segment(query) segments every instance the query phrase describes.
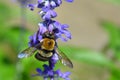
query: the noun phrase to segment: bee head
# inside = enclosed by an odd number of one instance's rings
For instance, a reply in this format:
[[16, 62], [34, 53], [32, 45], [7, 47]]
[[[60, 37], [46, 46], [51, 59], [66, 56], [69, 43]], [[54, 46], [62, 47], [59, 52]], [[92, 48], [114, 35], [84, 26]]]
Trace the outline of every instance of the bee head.
[[54, 39], [54, 37], [55, 37], [53, 32], [47, 31], [42, 35], [44, 37], [42, 38], [47, 38]]

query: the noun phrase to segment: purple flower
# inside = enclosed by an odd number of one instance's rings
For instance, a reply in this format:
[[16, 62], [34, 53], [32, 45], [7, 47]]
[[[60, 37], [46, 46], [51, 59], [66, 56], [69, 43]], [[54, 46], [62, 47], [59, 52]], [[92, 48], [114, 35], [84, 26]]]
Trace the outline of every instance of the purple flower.
[[[36, 33], [30, 37], [30, 40], [29, 45], [32, 46], [33, 46], [39, 43], [42, 39], [42, 34], [46, 32], [47, 31], [54, 32], [55, 34], [55, 39], [59, 39], [59, 38], [63, 41], [68, 41], [66, 40], [71, 39], [71, 34], [67, 29], [69, 26], [66, 24], [62, 24], [56, 21], [52, 20], [47, 20], [42, 22], [41, 22], [38, 24], [39, 28], [37, 32], [38, 33]], [[64, 35], [66, 36], [63, 36]]]
[[57, 7], [57, 4], [53, 1], [51, 1], [50, 4], [52, 7]]
[[38, 24], [39, 28], [39, 33], [42, 37], [42, 34], [46, 32], [47, 30], [47, 28], [45, 24], [43, 23], [45, 22], [42, 22]]
[[[56, 79], [61, 78], [65, 80], [70, 80], [69, 75], [71, 74], [70, 72], [66, 72], [64, 73], [59, 70], [61, 69], [55, 70], [54, 69], [55, 65], [59, 59], [58, 55], [55, 50], [57, 46], [57, 39], [59, 39], [59, 38], [63, 41], [68, 41], [66, 40], [71, 39], [71, 34], [67, 29], [69, 26], [66, 24], [62, 24], [57, 21], [51, 19], [57, 17], [57, 13], [54, 10], [55, 8], [60, 6], [62, 4], [62, 0], [38, 0], [37, 4], [30, 4], [27, 6], [31, 9], [29, 10], [34, 10], [35, 7], [42, 9], [39, 12], [40, 15], [43, 21], [41, 21], [38, 25], [38, 30], [34, 35], [30, 36], [29, 46], [34, 46], [41, 42], [42, 42], [42, 41], [45, 37], [44, 38], [44, 33], [48, 31], [49, 32], [50, 32], [54, 33], [55, 43], [54, 50], [52, 51], [53, 55], [49, 58], [48, 63], [49, 63], [48, 65], [46, 64], [43, 65], [44, 69], [43, 70], [39, 68], [36, 69], [37, 72], [38, 73], [32, 76], [41, 76], [45, 79], [43, 80], [47, 80], [49, 78], [51, 80], [55, 80], [56, 77]], [[68, 2], [73, 2], [73, 0], [64, 0]]]
[[50, 80], [54, 80], [56, 78], [63, 78], [65, 80], [70, 80], [69, 75], [72, 73], [68, 72], [63, 73], [59, 70], [56, 70], [55, 72], [54, 67], [56, 66], [54, 66], [58, 60], [58, 57], [56, 53], [55, 53], [49, 62], [49, 65], [44, 64], [44, 66], [43, 64], [44, 70], [42, 70], [39, 68], [36, 69], [37, 72], [38, 73], [32, 76], [41, 76], [45, 79], [43, 80], [48, 80], [46, 79], [50, 78]]
[[[29, 42], [29, 46], [34, 46], [39, 43], [38, 37], [39, 33], [39, 32], [38, 30], [35, 34], [29, 37], [30, 41]], [[40, 37], [40, 36], [39, 35], [39, 37]]]
[[[40, 8], [43, 10], [41, 11], [40, 12], [41, 16], [43, 20], [54, 18], [58, 15], [56, 13], [54, 10], [53, 12], [54, 8], [55, 8], [61, 5], [59, 4], [62, 4], [62, 0], [38, 0], [38, 3], [36, 4], [30, 4], [27, 6], [31, 9], [29, 10], [34, 10], [35, 7]], [[73, 0], [65, 0], [68, 2], [73, 2]]]
[[[60, 38], [61, 40], [66, 41], [69, 39], [71, 39], [71, 33], [65, 28], [68, 28], [68, 25], [67, 24], [63, 24], [63, 25], [56, 21], [52, 24], [56, 27], [54, 28], [57, 28], [58, 32], [56, 34], [56, 38]], [[66, 37], [66, 38], [62, 36], [63, 35], [67, 36]]]
[[60, 6], [62, 4], [62, 0], [52, 0], [57, 4], [55, 5]]
[[35, 4], [29, 4], [28, 7], [31, 8], [29, 9], [33, 11], [34, 9], [37, 5]]
[[40, 12], [43, 13], [41, 15], [43, 20], [48, 20], [52, 18], [55, 18], [57, 16], [56, 12], [52, 10], [48, 10], [45, 14], [45, 11], [44, 13]]

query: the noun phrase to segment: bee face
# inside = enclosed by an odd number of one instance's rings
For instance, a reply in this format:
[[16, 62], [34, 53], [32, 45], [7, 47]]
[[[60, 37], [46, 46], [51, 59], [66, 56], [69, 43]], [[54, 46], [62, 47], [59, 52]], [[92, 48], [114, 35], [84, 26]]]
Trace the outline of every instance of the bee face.
[[43, 38], [55, 39], [54, 33], [52, 32], [46, 31], [43, 35], [42, 34]]

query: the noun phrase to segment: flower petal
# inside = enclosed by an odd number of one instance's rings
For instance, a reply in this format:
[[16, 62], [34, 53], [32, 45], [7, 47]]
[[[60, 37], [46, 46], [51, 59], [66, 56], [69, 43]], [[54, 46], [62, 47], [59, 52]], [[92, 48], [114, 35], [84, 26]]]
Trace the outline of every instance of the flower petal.
[[61, 29], [69, 28], [69, 25], [65, 24], [64, 23], [61, 27], [63, 28]]
[[65, 80], [70, 80], [70, 78], [65, 78]]
[[53, 1], [50, 2], [51, 6], [56, 7], [56, 3]]
[[65, 36], [70, 39], [71, 39], [71, 33], [69, 31], [65, 30], [63, 31]]
[[29, 9], [33, 11], [36, 6], [35, 4], [28, 4], [28, 7], [31, 8]]
[[61, 71], [60, 70], [56, 70], [55, 73], [60, 77], [63, 75]]
[[63, 72], [62, 78], [68, 78], [68, 76], [72, 73], [70, 72], [65, 72], [64, 74]]
[[57, 13], [55, 11], [51, 10], [48, 12], [50, 12], [51, 18], [53, 18], [57, 16]]
[[50, 7], [50, 4], [48, 0], [45, 1], [45, 6], [48, 7]]
[[51, 33], [54, 29], [54, 27], [51, 23], [48, 28], [48, 29]]
[[59, 7], [60, 4], [62, 4], [62, 0], [55, 0]]
[[42, 70], [39, 68], [36, 69], [36, 70], [38, 73], [42, 74]]
[[51, 17], [50, 12], [45, 13], [42, 17], [42, 19], [47, 20], [51, 19]]
[[41, 34], [41, 35], [45, 32], [47, 31], [46, 25], [45, 27], [44, 24], [42, 22], [38, 24], [39, 28], [39, 34]]
[[43, 14], [42, 18], [45, 20], [50, 20], [52, 18], [56, 17], [57, 15], [55, 11], [51, 10], [47, 11], [47, 12]]
[[38, 2], [39, 4], [45, 1], [43, 0], [38, 0]]
[[55, 28], [58, 28], [58, 30], [61, 30], [61, 24], [59, 22], [55, 21], [53, 24]]
[[38, 35], [38, 40], [41, 41], [42, 40], [42, 36], [40, 35]]
[[40, 8], [44, 7], [44, 3], [39, 3], [37, 6], [37, 8]]

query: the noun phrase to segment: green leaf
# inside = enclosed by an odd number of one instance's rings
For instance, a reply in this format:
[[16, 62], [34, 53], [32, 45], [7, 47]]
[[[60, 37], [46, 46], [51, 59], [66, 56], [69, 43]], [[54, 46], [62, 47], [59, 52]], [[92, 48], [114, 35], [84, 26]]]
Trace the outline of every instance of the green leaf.
[[120, 58], [120, 53], [119, 55], [120, 51], [120, 27], [119, 29], [120, 26], [119, 26], [114, 23], [107, 21], [102, 21], [101, 24], [106, 31], [108, 32], [109, 40], [108, 44], [108, 48], [111, 48], [115, 54], [114, 54], [116, 58]]
[[7, 66], [5, 65], [1, 65], [0, 68], [0, 79], [3, 80], [13, 80], [15, 75], [15, 66], [11, 65]]
[[92, 51], [83, 51], [79, 52], [76, 52], [74, 58], [78, 59], [79, 61], [83, 61], [89, 63], [102, 66], [110, 66], [110, 64], [109, 60], [106, 59], [105, 56], [104, 56], [100, 53]]
[[119, 26], [111, 22], [105, 21], [101, 22], [103, 24], [101, 24], [104, 28], [104, 30], [105, 28], [108, 33], [109, 35], [109, 43], [111, 47], [115, 47], [119, 45], [120, 45], [120, 30]]
[[5, 23], [6, 21], [4, 20], [6, 20], [11, 17], [11, 12], [8, 6], [2, 3], [0, 3], [0, 21], [2, 25], [4, 21]]
[[67, 46], [60, 46], [60, 49], [69, 57], [74, 60], [76, 60], [80, 62], [84, 62], [85, 63], [94, 65], [103, 66], [109, 67], [113, 66], [113, 64], [110, 60], [105, 57], [106, 56], [102, 54], [102, 53], [94, 51], [89, 49], [84, 49], [86, 48], [82, 49], [84, 48], [78, 48]]
[[26, 29], [25, 28], [23, 29], [22, 30], [21, 26], [15, 25], [13, 26], [11, 26], [6, 33], [6, 39], [5, 39], [14, 49], [15, 47], [17, 51], [19, 47], [19, 49], [20, 49], [24, 47], [25, 47], [25, 44], [27, 46], [29, 38], [30, 32]]
[[[68, 57], [72, 60], [76, 60], [76, 62], [81, 63], [87, 64], [95, 66], [102, 67], [106, 68], [108, 71], [109, 69], [109, 71], [111, 75], [115, 80], [120, 78], [120, 69], [116, 67], [116, 64], [109, 59], [104, 55], [102, 54], [104, 53], [94, 51], [89, 49], [74, 47], [66, 46], [60, 46], [60, 49], [64, 52], [65, 52]], [[68, 51], [69, 54], [67, 54]]]

